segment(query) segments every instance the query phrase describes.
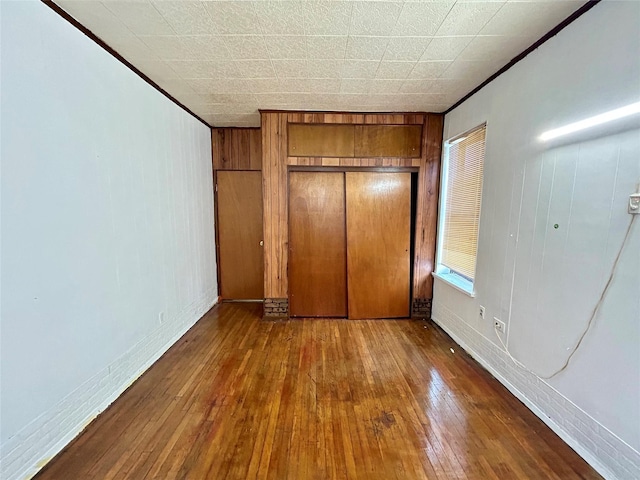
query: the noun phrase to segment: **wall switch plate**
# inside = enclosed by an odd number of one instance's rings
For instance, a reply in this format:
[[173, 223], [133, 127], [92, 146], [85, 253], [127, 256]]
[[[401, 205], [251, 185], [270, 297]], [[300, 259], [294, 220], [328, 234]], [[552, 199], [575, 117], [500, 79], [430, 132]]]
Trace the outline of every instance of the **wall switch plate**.
[[640, 193], [634, 193], [636, 194], [631, 194], [629, 198], [628, 211], [629, 214], [639, 214], [640, 212]]
[[500, 331], [498, 332], [506, 333], [506, 326], [504, 322], [495, 317], [494, 318], [494, 326], [495, 330]]
[[484, 306], [480, 306], [479, 309], [479, 313], [480, 317], [484, 319], [485, 317], [485, 308]]

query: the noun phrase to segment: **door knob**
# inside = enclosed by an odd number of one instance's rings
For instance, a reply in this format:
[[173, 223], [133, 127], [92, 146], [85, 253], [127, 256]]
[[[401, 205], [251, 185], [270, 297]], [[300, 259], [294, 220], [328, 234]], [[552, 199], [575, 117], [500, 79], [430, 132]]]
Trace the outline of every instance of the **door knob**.
[[264, 241], [262, 239], [259, 243], [260, 246], [262, 247], [264, 245]]

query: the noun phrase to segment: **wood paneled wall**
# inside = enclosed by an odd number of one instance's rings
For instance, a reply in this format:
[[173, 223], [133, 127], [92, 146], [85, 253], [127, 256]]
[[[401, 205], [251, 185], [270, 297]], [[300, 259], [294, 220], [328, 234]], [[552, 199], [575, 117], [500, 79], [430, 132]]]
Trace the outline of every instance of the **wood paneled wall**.
[[[432, 295], [433, 282], [431, 274], [433, 270], [435, 257], [440, 160], [444, 115], [420, 113], [399, 114], [320, 113], [274, 111], [262, 111], [261, 115], [264, 216], [265, 268], [265, 298], [285, 300], [288, 296], [288, 213], [287, 209], [288, 187], [287, 166], [352, 167], [419, 167], [413, 295], [413, 314], [430, 315], [430, 306]], [[336, 124], [387, 124], [392, 125], [423, 124], [422, 154], [420, 158], [348, 158], [296, 157], [288, 155], [287, 123]]]
[[212, 128], [212, 150], [213, 166], [214, 170], [261, 170], [262, 162], [262, 142], [260, 128]]

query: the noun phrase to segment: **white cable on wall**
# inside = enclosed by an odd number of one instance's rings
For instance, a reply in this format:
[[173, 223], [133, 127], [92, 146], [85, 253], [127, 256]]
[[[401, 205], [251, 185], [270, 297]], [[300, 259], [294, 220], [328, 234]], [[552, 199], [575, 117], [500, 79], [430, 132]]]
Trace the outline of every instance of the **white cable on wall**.
[[603, 303], [606, 297], [615, 274], [620, 259], [629, 238], [636, 215], [632, 215], [631, 219], [627, 228], [624, 238], [613, 263], [608, 279], [593, 310], [585, 328], [574, 347], [561, 368], [560, 368], [550, 375], [546, 376], [541, 375], [530, 369], [520, 361], [513, 357], [508, 348], [500, 336], [494, 325], [495, 333], [510, 359], [518, 366], [542, 379], [548, 380], [558, 375], [568, 367], [574, 355], [578, 350], [582, 344], [584, 339], [594, 324], [597, 314]]

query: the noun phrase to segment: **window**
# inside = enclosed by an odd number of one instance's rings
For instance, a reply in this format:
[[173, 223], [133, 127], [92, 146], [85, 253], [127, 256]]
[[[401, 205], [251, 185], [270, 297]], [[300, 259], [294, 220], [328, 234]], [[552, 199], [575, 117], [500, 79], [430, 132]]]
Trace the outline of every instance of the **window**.
[[441, 198], [439, 251], [436, 275], [473, 296], [473, 283], [475, 274], [482, 189], [483, 168], [485, 152], [485, 140], [486, 124], [445, 142]]

